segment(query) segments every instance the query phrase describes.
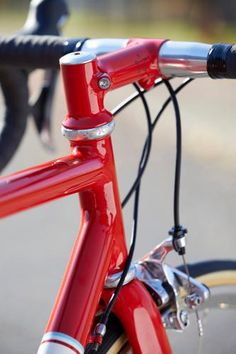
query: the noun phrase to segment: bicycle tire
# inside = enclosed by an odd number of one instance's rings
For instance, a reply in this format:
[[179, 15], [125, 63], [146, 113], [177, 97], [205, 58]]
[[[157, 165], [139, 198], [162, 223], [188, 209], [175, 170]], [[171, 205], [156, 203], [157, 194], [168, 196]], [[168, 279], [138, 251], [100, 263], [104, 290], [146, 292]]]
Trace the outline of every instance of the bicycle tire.
[[[235, 302], [232, 304], [227, 304], [235, 307], [235, 315], [236, 313], [236, 261], [222, 260], [215, 260], [211, 261], [205, 261], [189, 265], [190, 275], [208, 286], [212, 294], [210, 300], [204, 305], [203, 310], [210, 308], [211, 304], [216, 305], [218, 310], [222, 304], [225, 306], [222, 310], [226, 309], [227, 305], [225, 301], [223, 303], [217, 302], [217, 298], [214, 297], [215, 291], [226, 289], [226, 294], [224, 291], [224, 298]], [[129, 347], [127, 338], [123, 330], [121, 325], [114, 315], [110, 317], [107, 333], [105, 337], [102, 345], [97, 353], [102, 354], [115, 354], [132, 353], [132, 351]], [[211, 349], [210, 352], [208, 346], [206, 353], [235, 353], [229, 349], [228, 352], [224, 342], [224, 344], [223, 352], [220, 347]], [[179, 352], [186, 354], [191, 352], [186, 346], [185, 341], [187, 335], [184, 330], [183, 335], [183, 341], [185, 348], [181, 347]], [[227, 293], [228, 287], [232, 287], [234, 292], [234, 298]], [[234, 338], [234, 351], [236, 346], [236, 338]], [[173, 353], [178, 353], [178, 348]], [[196, 330], [195, 332], [196, 338], [198, 337]], [[178, 269], [183, 270], [182, 266]], [[193, 350], [191, 354], [195, 353]], [[233, 328], [231, 332], [234, 332]], [[195, 352], [199, 353], [199, 350]], [[215, 299], [216, 303], [214, 303]], [[172, 338], [171, 342], [173, 342]]]

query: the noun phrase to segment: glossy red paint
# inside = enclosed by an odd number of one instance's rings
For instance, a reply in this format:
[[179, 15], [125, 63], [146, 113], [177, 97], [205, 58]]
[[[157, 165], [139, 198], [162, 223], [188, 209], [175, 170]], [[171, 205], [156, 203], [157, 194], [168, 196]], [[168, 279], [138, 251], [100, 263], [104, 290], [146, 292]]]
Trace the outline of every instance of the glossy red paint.
[[47, 201], [74, 193], [79, 192], [82, 214], [81, 229], [76, 242], [49, 322], [47, 331], [63, 332], [77, 339], [80, 343], [85, 344], [101, 294], [105, 277], [108, 272], [120, 271], [127, 255], [118, 189], [117, 184], [114, 161], [110, 137], [99, 141], [81, 142], [79, 148], [73, 147], [74, 156], [66, 157], [41, 166], [32, 168], [11, 176], [1, 178], [0, 187], [0, 212], [2, 217]]
[[[104, 109], [104, 96], [105, 92], [98, 87], [98, 80], [99, 70], [97, 66], [97, 61], [95, 58], [94, 60], [80, 64], [74, 65], [61, 64], [61, 70], [64, 84], [68, 113], [64, 122], [63, 121], [64, 126], [70, 129], [88, 129], [105, 124], [111, 121], [112, 119], [111, 113]], [[71, 55], [76, 55], [76, 53]]]
[[[81, 228], [65, 273], [46, 331], [62, 332], [77, 339], [81, 344], [85, 345], [90, 333], [95, 314], [103, 289], [104, 280], [106, 275], [122, 270], [127, 256], [119, 194], [117, 185], [114, 160], [110, 137], [95, 141], [72, 142], [72, 156], [62, 158], [58, 160], [20, 172], [14, 175], [0, 179], [0, 216], [5, 216], [57, 198], [78, 192], [80, 197], [82, 216]], [[110, 122], [112, 118], [110, 113], [104, 107], [104, 91], [99, 88], [98, 81], [102, 74], [111, 78], [111, 90], [137, 80], [144, 87], [150, 87], [156, 78], [160, 75], [157, 63], [157, 53], [163, 41], [131, 40], [127, 48], [80, 65], [62, 65], [62, 70], [68, 108], [68, 114], [63, 124], [69, 129], [84, 129], [93, 128]], [[136, 280], [123, 288], [114, 309], [127, 332], [135, 353], [152, 353], [169, 354], [170, 350], [160, 318], [160, 315], [152, 299], [143, 286]]]
[[[81, 203], [84, 210], [82, 228], [68, 267], [60, 292], [48, 325], [47, 331], [60, 331], [76, 337], [84, 346], [88, 339], [104, 281], [110, 260], [109, 256], [112, 251], [112, 238], [118, 240], [123, 234], [122, 216], [118, 216], [117, 230], [110, 230], [108, 219], [102, 226], [97, 221], [98, 215], [104, 212], [107, 207], [104, 201], [104, 186], [98, 186], [96, 194], [89, 192], [81, 195]], [[70, 65], [62, 65], [63, 76], [69, 114], [63, 123], [65, 127], [72, 129], [83, 129], [93, 128], [109, 122], [111, 117], [104, 108], [104, 90], [100, 89], [98, 83], [100, 78], [104, 75], [109, 78], [111, 83], [110, 90], [120, 87], [137, 80], [145, 88], [151, 87], [160, 75], [157, 62], [158, 51], [164, 41], [146, 40], [131, 40], [128, 47], [122, 50], [94, 59], [89, 63], [82, 63]], [[143, 286], [138, 281], [134, 281], [123, 289], [118, 301], [115, 306], [114, 311], [123, 324], [135, 353], [148, 353], [171, 354], [170, 348], [157, 307]], [[120, 208], [118, 193], [111, 192], [109, 196], [109, 203], [116, 203]], [[126, 253], [118, 251], [111, 259], [113, 259], [109, 272], [113, 272], [116, 258], [120, 254]], [[88, 91], [82, 94], [82, 103], [79, 94], [86, 86]], [[110, 208], [110, 217], [114, 218], [112, 208]], [[80, 148], [80, 142], [71, 144]], [[112, 181], [115, 174], [113, 161]], [[104, 239], [104, 234], [111, 235]], [[99, 210], [95, 212], [95, 204]], [[85, 273], [81, 273], [82, 266]], [[78, 264], [80, 271], [76, 269]], [[96, 268], [97, 272], [93, 273]]]
[[[135, 354], [170, 354], [172, 353], [165, 330], [163, 326], [160, 314], [155, 303], [148, 292], [145, 288], [144, 285], [137, 280], [133, 280], [128, 284], [123, 287], [114, 306], [113, 311], [114, 313], [121, 322], [124, 328], [131, 346]], [[102, 296], [105, 302], [107, 302], [111, 295], [111, 291], [109, 290], [103, 292]]]
[[[110, 137], [96, 143], [100, 146], [99, 156], [104, 153], [104, 173], [106, 177], [101, 179], [92, 187], [87, 190], [80, 193], [80, 197], [82, 213], [82, 218], [81, 229], [74, 247], [55, 305], [48, 324], [47, 331], [53, 331], [65, 333], [75, 338], [83, 345], [85, 345], [94, 317], [103, 287], [105, 277], [108, 271], [117, 271], [122, 265], [127, 255], [124, 240], [124, 233], [119, 196], [114, 168], [114, 163]], [[91, 143], [86, 143], [86, 146], [89, 151]]]
[[94, 155], [88, 158], [82, 158], [77, 155], [71, 155], [44, 164], [27, 169], [12, 175], [0, 178], [0, 217], [4, 217], [28, 208], [65, 196], [75, 193], [86, 188], [92, 187], [98, 180], [102, 178], [103, 172], [103, 162]]
[[[112, 120], [111, 114], [104, 108], [104, 101], [105, 93], [128, 84], [138, 81], [140, 85], [146, 89], [151, 87], [157, 78], [161, 76], [158, 64], [158, 55], [161, 45], [165, 42], [164, 40], [136, 39], [129, 40], [127, 47], [118, 51], [101, 56], [88, 62], [70, 65], [66, 64], [61, 64], [61, 68], [67, 101], [68, 113], [63, 123], [64, 126], [69, 129], [90, 129], [107, 123]], [[110, 79], [111, 84], [108, 90], [101, 90], [98, 85], [99, 79], [104, 76]]]
[[118, 51], [97, 58], [99, 69], [110, 77], [111, 81], [111, 85], [110, 90], [135, 82], [139, 82], [140, 85], [146, 89], [152, 87], [156, 79], [161, 76], [161, 74], [158, 65], [158, 54], [161, 46], [165, 41], [163, 40], [137, 39], [133, 39], [128, 42], [127, 47]]

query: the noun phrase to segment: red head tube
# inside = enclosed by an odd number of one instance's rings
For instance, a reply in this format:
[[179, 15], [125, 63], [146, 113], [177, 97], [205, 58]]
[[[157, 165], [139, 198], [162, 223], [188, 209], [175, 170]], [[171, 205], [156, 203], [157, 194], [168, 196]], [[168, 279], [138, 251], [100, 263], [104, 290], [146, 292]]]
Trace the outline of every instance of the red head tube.
[[99, 79], [102, 75], [98, 68], [96, 55], [85, 52], [75, 52], [65, 55], [60, 59], [60, 63], [63, 80], [68, 112], [65, 120], [63, 123], [64, 127], [71, 129], [88, 129], [95, 128], [108, 123], [111, 122], [112, 118], [111, 114], [104, 109], [104, 90], [99, 87]]

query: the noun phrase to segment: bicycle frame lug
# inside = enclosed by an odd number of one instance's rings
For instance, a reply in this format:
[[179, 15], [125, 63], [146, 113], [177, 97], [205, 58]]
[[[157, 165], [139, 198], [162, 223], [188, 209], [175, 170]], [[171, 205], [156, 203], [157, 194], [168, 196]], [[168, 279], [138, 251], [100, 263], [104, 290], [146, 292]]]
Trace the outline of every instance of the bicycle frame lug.
[[62, 135], [68, 139], [70, 141], [75, 141], [94, 140], [101, 139], [111, 134], [115, 126], [115, 122], [113, 119], [112, 121], [108, 123], [98, 127], [89, 129], [83, 129], [79, 130], [75, 129], [69, 129], [65, 127], [62, 124], [61, 129]]

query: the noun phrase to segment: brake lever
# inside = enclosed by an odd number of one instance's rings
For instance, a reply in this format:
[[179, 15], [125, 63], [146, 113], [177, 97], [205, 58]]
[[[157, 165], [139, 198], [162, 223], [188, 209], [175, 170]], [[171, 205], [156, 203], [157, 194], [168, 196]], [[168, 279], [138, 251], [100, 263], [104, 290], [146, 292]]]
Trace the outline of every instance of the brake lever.
[[[54, 35], [58, 36], [61, 35], [62, 27], [69, 15], [69, 12], [67, 4], [65, 0], [31, 0], [27, 19], [23, 27], [19, 32], [22, 35]], [[51, 124], [53, 97], [54, 99], [55, 90], [58, 74], [58, 70], [54, 69], [49, 69], [44, 72], [42, 84], [36, 97], [33, 97], [29, 103], [30, 107], [29, 111], [33, 117], [36, 128], [44, 147], [50, 150], [54, 149], [52, 138]]]
[[66, 0], [31, 0], [29, 7], [28, 15], [25, 23], [22, 28], [18, 33], [28, 35], [53, 35], [57, 36], [61, 35], [61, 30], [66, 20], [69, 16], [69, 12]]
[[30, 108], [30, 112], [32, 116], [38, 133], [43, 146], [49, 150], [54, 151], [54, 146], [52, 136], [52, 131], [51, 126], [52, 116], [51, 112], [52, 112], [53, 99], [54, 97], [56, 84], [58, 76], [58, 70], [54, 69], [45, 70], [44, 75], [43, 82], [36, 98], [32, 98], [29, 103]]

